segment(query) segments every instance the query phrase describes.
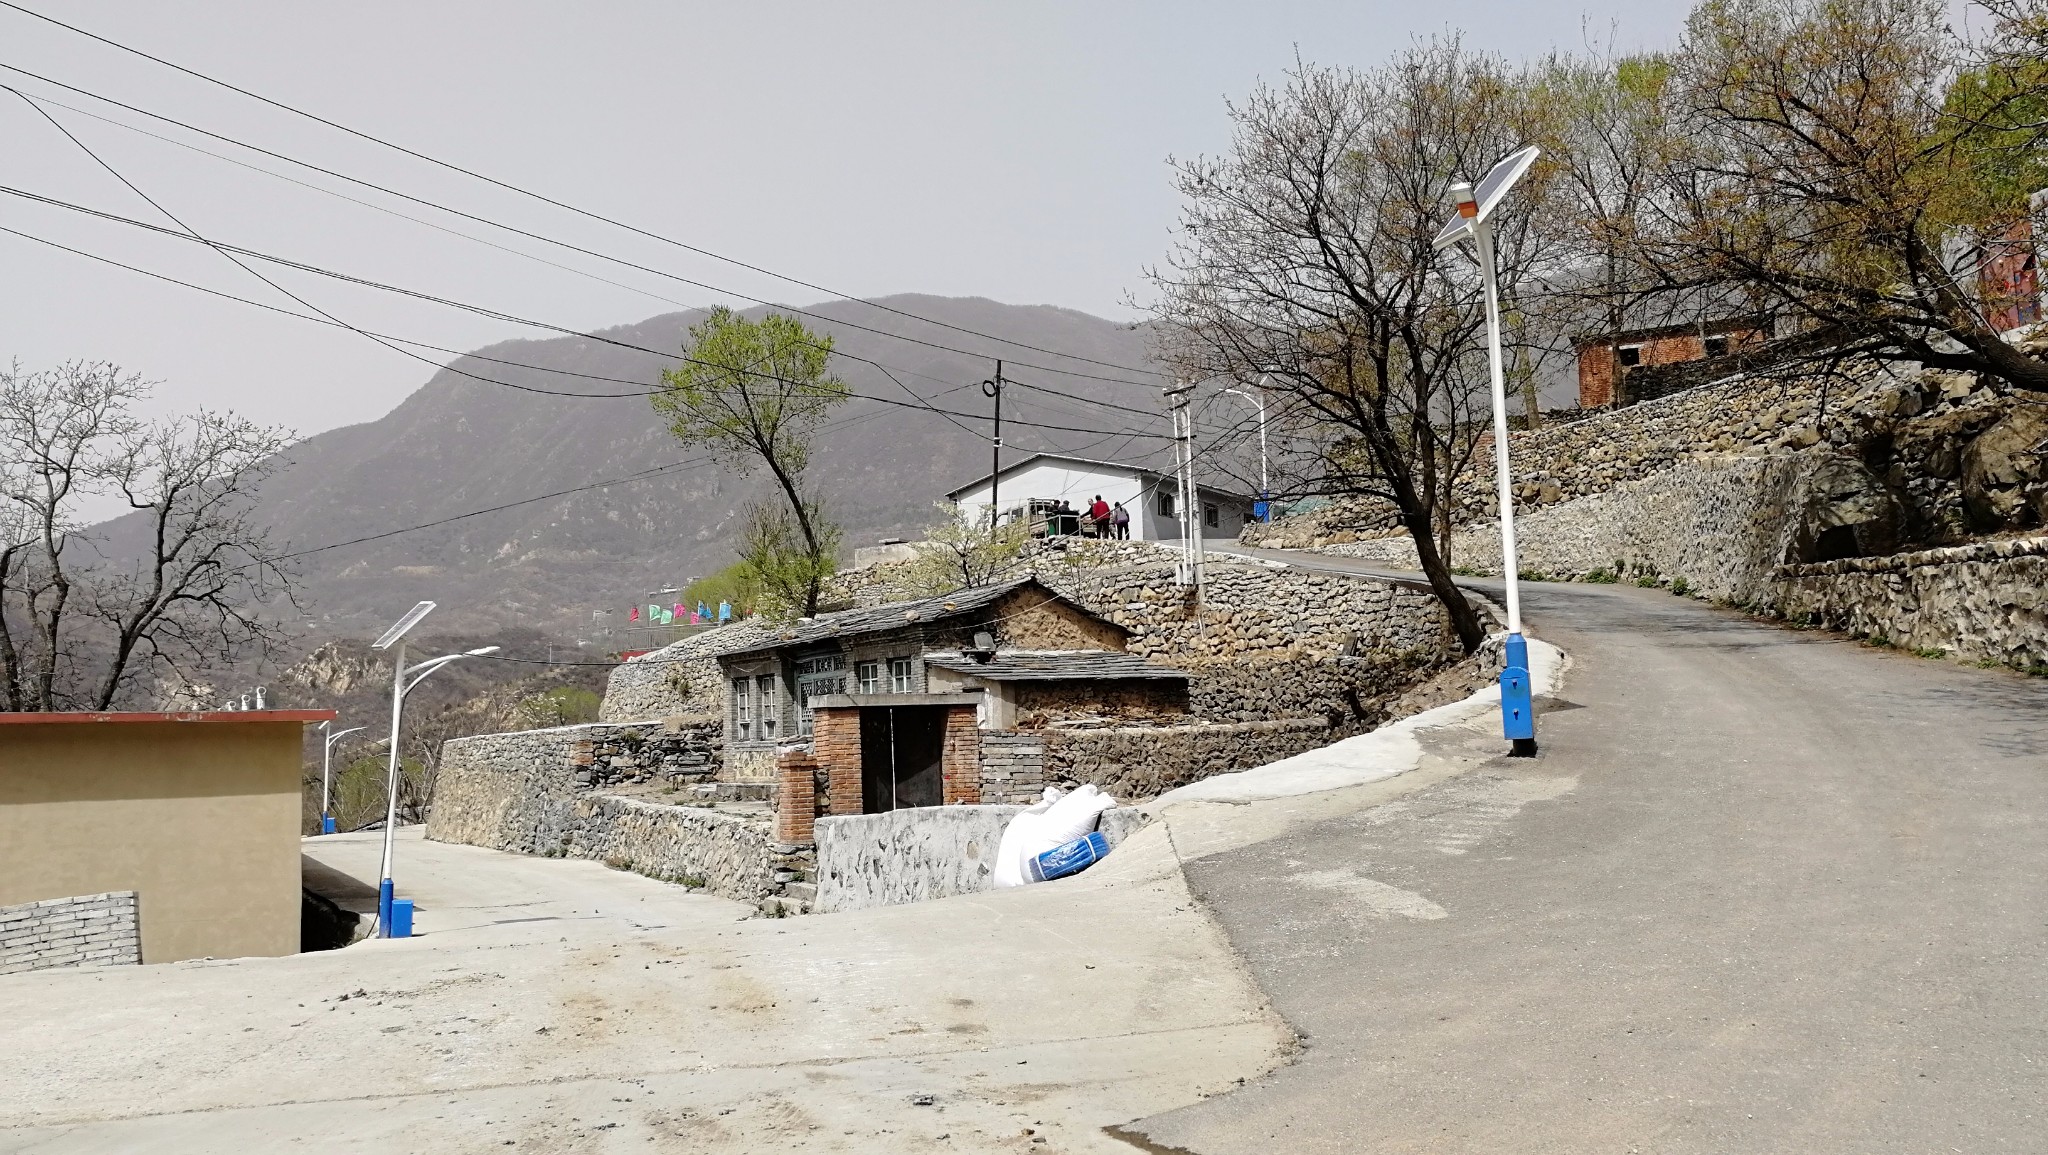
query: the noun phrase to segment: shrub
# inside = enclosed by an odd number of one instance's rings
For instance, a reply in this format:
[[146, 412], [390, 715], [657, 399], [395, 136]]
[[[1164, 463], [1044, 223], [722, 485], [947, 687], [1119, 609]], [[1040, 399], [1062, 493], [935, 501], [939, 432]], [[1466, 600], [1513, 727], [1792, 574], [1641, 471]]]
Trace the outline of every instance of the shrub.
[[1672, 578], [1670, 589], [1673, 594], [1682, 597], [1691, 595], [1692, 589], [1691, 585], [1683, 576]]

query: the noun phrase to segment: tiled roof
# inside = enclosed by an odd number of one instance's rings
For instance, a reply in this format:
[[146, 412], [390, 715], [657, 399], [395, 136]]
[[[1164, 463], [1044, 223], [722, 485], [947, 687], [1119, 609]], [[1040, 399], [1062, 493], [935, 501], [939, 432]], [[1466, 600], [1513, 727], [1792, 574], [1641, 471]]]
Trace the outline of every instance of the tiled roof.
[[1141, 658], [1122, 652], [1090, 650], [1068, 651], [997, 651], [986, 663], [966, 654], [943, 652], [926, 654], [923, 659], [930, 665], [996, 682], [1033, 681], [1150, 679], [1187, 681], [1191, 676], [1182, 671], [1149, 663]]
[[721, 651], [719, 656], [735, 656], [805, 645], [812, 642], [884, 632], [916, 624], [941, 622], [973, 613], [1026, 586], [1035, 587], [1062, 602], [1114, 626], [1039, 583], [1035, 577], [1026, 577], [997, 584], [960, 590], [948, 594], [820, 615], [813, 619], [797, 621], [778, 630], [770, 629], [762, 639], [744, 647]]

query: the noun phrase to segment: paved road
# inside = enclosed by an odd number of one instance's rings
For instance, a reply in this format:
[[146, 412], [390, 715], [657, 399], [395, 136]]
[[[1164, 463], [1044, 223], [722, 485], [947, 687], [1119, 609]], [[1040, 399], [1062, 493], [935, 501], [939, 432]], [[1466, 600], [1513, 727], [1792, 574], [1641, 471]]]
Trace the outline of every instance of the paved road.
[[1299, 1062], [1241, 1090], [1135, 1126], [1163, 1149], [1214, 1155], [1243, 1152], [2041, 1152], [2048, 1142], [2048, 682], [1883, 652], [1761, 624], [1659, 591], [1548, 583], [1523, 587], [1531, 627], [1575, 656], [1561, 706], [1542, 719], [1543, 756], [1497, 761], [1394, 803], [1189, 864], [1187, 873], [1282, 1014], [1307, 1037]]

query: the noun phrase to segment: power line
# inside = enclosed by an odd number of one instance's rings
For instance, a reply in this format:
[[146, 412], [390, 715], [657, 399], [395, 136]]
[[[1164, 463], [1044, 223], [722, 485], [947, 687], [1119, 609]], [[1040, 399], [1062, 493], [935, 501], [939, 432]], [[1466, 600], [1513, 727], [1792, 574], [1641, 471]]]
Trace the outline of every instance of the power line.
[[[649, 348], [596, 333], [582, 331], [424, 292], [363, 278], [221, 241], [215, 241], [193, 233], [170, 228], [9, 186], [0, 185], [0, 193], [199, 244], [226, 253], [231, 253], [360, 286], [409, 297], [494, 319], [606, 344], [630, 351], [752, 377], [774, 379], [772, 374], [746, 367], [723, 366], [682, 355]], [[636, 394], [623, 393], [587, 394], [553, 390], [498, 380], [439, 363], [402, 350], [396, 351], [475, 380], [530, 392], [587, 399], [656, 395], [664, 390], [649, 390]], [[125, 265], [120, 266], [126, 268], [211, 293], [318, 323], [327, 323], [377, 339], [377, 335], [333, 318], [312, 317], [272, 307], [227, 293], [204, 288]], [[940, 409], [923, 401], [909, 402], [855, 392], [849, 389], [846, 394], [886, 405], [929, 411], [943, 415], [980, 420], [982, 415]], [[870, 359], [833, 350], [843, 358], [888, 373], [887, 367]], [[82, 255], [94, 255], [7, 228], [10, 233]], [[1066, 430], [1065, 426], [1018, 420], [1017, 424], [1043, 429]], [[501, 361], [500, 363], [546, 372], [556, 371], [544, 367]], [[1165, 435], [1133, 431], [1129, 435], [1165, 439]], [[110, 265], [122, 263], [94, 256]], [[1149, 417], [1141, 410], [1129, 410]]]
[[2, 6], [256, 101], [425, 162], [567, 211], [733, 266], [834, 297], [852, 300], [905, 318], [1026, 349], [1127, 372], [1161, 375], [1157, 370], [1138, 368], [1030, 345], [856, 297], [634, 226], [440, 159], [353, 128], [62, 21], [7, 0], [0, 0]]
[[[987, 358], [992, 355], [835, 318], [652, 267], [510, 225], [307, 162], [105, 96], [2, 61], [0, 68], [110, 105], [350, 183], [520, 236], [683, 284], [879, 336], [970, 357]], [[1104, 364], [1130, 372], [1158, 375], [1158, 371], [1128, 368], [1026, 344], [968, 329], [960, 330], [1014, 346], [1082, 362]], [[1018, 361], [1026, 368], [1085, 379], [1150, 387], [1152, 383]], [[844, 298], [891, 312], [903, 312], [875, 302], [848, 297]], [[950, 329], [960, 327], [906, 313], [908, 317]], [[645, 235], [674, 244], [681, 244], [650, 233]], [[819, 287], [830, 296], [845, 296]], [[608, 217], [592, 216], [610, 224]], [[632, 226], [618, 225], [638, 233]], [[15, 7], [0, 0], [0, 6]]]

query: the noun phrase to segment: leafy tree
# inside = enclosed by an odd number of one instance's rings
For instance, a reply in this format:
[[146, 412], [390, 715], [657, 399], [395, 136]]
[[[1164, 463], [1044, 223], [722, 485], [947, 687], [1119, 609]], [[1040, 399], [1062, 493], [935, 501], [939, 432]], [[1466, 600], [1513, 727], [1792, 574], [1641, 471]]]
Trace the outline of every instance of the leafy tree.
[[914, 595], [933, 595], [993, 584], [1014, 568], [1028, 539], [1028, 525], [1018, 519], [993, 528], [983, 519], [964, 515], [958, 506], [948, 503], [934, 505], [939, 518], [926, 530], [926, 540], [915, 545], [916, 555], [907, 567], [902, 586]]
[[736, 616], [745, 617], [755, 612], [761, 591], [757, 575], [743, 562], [736, 562], [718, 571], [692, 581], [684, 590], [683, 601], [692, 608], [700, 603], [715, 611], [722, 602], [731, 605]]
[[813, 616], [818, 612], [819, 596], [825, 581], [834, 572], [841, 535], [838, 527], [820, 517], [812, 507], [806, 519], [776, 506], [757, 504], [749, 508], [739, 549], [742, 569], [760, 591], [756, 608], [773, 617]]
[[597, 721], [602, 699], [601, 695], [588, 688], [563, 686], [554, 688], [531, 695], [521, 700], [515, 708], [516, 721], [523, 727], [537, 729], [581, 724]]
[[[165, 696], [136, 686], [146, 675], [190, 687], [206, 673], [251, 652], [269, 657], [283, 640], [281, 629], [257, 610], [265, 597], [290, 594], [290, 577], [251, 515], [251, 491], [289, 441], [288, 433], [210, 410], [151, 424], [134, 415], [149, 387], [137, 376], [105, 363], [71, 363], [46, 372], [24, 372], [18, 364], [0, 373], [0, 710], [106, 709], [138, 697]], [[126, 505], [130, 515], [94, 530], [82, 524], [82, 506], [87, 500], [112, 498]]]
[[794, 318], [772, 312], [755, 322], [721, 306], [692, 329], [682, 364], [663, 372], [664, 391], [651, 398], [655, 410], [669, 419], [671, 431], [681, 444], [705, 446], [742, 477], [763, 465], [771, 473], [784, 501], [780, 510], [760, 505], [750, 511], [742, 557], [764, 589], [804, 615], [816, 614], [821, 585], [835, 567], [839, 530], [823, 517], [818, 499], [804, 485], [814, 434], [828, 412], [848, 397], [847, 387], [828, 371], [832, 339], [812, 334]]

